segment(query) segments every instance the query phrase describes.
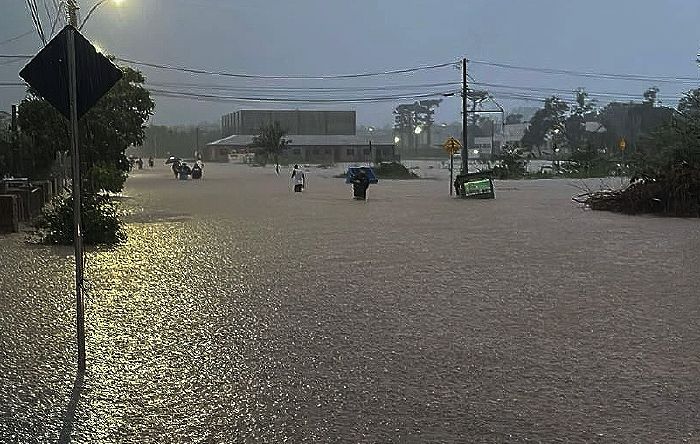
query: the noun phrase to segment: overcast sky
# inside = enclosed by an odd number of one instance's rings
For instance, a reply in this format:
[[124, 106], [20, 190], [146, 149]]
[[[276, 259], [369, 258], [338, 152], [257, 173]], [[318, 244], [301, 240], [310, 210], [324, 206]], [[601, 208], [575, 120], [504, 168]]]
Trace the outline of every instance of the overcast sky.
[[[700, 1], [696, 0], [423, 0], [125, 0], [119, 8], [106, 2], [89, 21], [83, 33], [107, 51], [125, 58], [172, 65], [257, 74], [313, 75], [378, 71], [453, 61], [465, 56], [470, 59], [536, 67], [586, 71], [699, 78], [698, 68], [694, 60], [700, 44]], [[515, 87], [573, 89], [580, 86], [597, 93], [638, 94], [655, 83], [665, 104], [674, 104], [682, 92], [694, 84], [612, 80], [553, 75], [473, 64], [468, 71], [477, 81]], [[170, 72], [143, 67], [148, 80], [157, 83], [191, 83], [250, 87], [332, 87], [347, 88], [460, 81], [460, 72], [450, 67], [411, 74], [340, 81], [254, 81]], [[243, 108], [283, 108], [310, 107], [293, 104], [220, 103], [158, 97], [155, 122], [161, 124], [218, 121], [221, 114]], [[32, 29], [32, 22], [23, 0], [1, 0], [0, 43]], [[332, 109], [357, 109], [359, 124], [385, 125], [392, 121], [391, 109], [402, 102], [324, 105]], [[36, 32], [16, 41], [0, 44], [0, 54], [36, 53], [40, 47]], [[439, 122], [459, 120], [460, 99], [446, 98], [436, 115]], [[23, 96], [22, 88], [0, 87], [0, 109], [7, 110]], [[16, 81], [22, 64], [0, 59], [0, 82]], [[393, 91], [334, 91], [333, 98], [397, 94]], [[241, 92], [207, 91], [209, 95], [260, 96], [254, 88]], [[506, 107], [539, 106], [536, 102], [503, 98]], [[532, 96], [547, 96], [542, 90], [499, 89]], [[416, 92], [440, 92], [449, 86], [412, 88]], [[81, 0], [83, 12], [93, 3]], [[180, 85], [168, 89], [188, 90]]]

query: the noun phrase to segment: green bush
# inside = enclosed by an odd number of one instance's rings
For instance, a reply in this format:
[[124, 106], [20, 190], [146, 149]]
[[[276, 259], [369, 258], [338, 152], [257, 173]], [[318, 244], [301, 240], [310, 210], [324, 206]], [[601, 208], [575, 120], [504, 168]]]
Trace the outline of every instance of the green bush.
[[419, 176], [402, 164], [397, 162], [383, 162], [373, 169], [377, 178], [382, 179], [418, 179]]
[[89, 190], [97, 192], [102, 190], [112, 192], [121, 192], [128, 176], [126, 172], [119, 169], [113, 165], [109, 165], [103, 162], [101, 162], [91, 167], [88, 171], [85, 183]]
[[[126, 235], [119, 220], [116, 206], [107, 195], [87, 194], [82, 197], [82, 222], [84, 243], [88, 245], [95, 245], [102, 244], [113, 245], [126, 241]], [[70, 245], [74, 242], [73, 230], [73, 199], [69, 196], [56, 196], [45, 209], [37, 224], [41, 243]]]

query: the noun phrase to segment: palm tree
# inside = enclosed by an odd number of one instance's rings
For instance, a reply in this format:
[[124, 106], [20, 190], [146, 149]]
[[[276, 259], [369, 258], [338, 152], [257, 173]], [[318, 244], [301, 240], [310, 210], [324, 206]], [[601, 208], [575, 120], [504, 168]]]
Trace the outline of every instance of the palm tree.
[[254, 136], [251, 146], [259, 149], [260, 153], [264, 154], [266, 159], [272, 158], [276, 166], [276, 171], [279, 171], [279, 157], [291, 140], [283, 138], [288, 132], [280, 126], [279, 122], [275, 121], [274, 123], [262, 126], [259, 131], [259, 135]]

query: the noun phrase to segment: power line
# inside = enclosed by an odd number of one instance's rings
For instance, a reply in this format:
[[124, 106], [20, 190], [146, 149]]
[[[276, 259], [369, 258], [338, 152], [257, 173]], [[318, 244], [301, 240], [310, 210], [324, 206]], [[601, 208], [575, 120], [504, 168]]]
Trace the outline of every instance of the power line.
[[156, 82], [147, 80], [146, 84], [151, 86], [160, 87], [184, 87], [199, 90], [213, 90], [237, 92], [297, 92], [320, 93], [347, 92], [384, 91], [398, 91], [410, 89], [435, 87], [456, 86], [461, 82], [443, 82], [414, 84], [370, 86], [336, 87], [303, 87], [281, 86], [276, 85], [270, 86], [239, 86], [215, 84], [208, 84], [185, 82]]
[[208, 94], [201, 94], [182, 91], [167, 90], [152, 88], [148, 90], [155, 96], [178, 98], [187, 98], [206, 101], [241, 102], [291, 103], [314, 103], [318, 104], [331, 103], [351, 103], [378, 102], [403, 100], [441, 96], [448, 94], [453, 94], [457, 91], [439, 91], [406, 95], [380, 96], [341, 98], [319, 98], [271, 97], [233, 96], [227, 96]]
[[509, 69], [528, 71], [541, 73], [603, 79], [616, 80], [639, 81], [665, 83], [699, 83], [697, 78], [681, 76], [652, 76], [633, 74], [609, 73], [590, 71], [580, 71], [561, 69], [539, 68], [515, 65], [511, 64], [478, 60], [469, 60], [469, 63], [474, 64]]
[[397, 69], [385, 71], [354, 73], [356, 74], [316, 75], [317, 76], [277, 75], [259, 75], [240, 73], [234, 73], [219, 71], [213, 71], [197, 68], [182, 67], [146, 62], [138, 61], [117, 57], [116, 60], [127, 63], [140, 66], [146, 66], [159, 69], [184, 72], [195, 74], [213, 75], [217, 76], [252, 79], [302, 80], [320, 80], [341, 79], [371, 77], [410, 73], [419, 71], [436, 69], [448, 66], [452, 66], [454, 62], [443, 63], [431, 65], [420, 66], [411, 68]]
[[0, 40], [0, 45], [4, 45], [18, 40], [24, 37], [34, 33], [34, 29], [28, 31], [11, 38], [1, 41]]

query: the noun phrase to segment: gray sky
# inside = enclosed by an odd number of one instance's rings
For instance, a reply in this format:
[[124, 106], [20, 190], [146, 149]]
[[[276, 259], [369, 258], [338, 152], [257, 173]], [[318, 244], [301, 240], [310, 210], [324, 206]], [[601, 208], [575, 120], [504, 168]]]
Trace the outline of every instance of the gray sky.
[[[296, 75], [350, 73], [384, 70], [453, 61], [465, 56], [471, 59], [537, 67], [585, 71], [700, 78], [694, 59], [700, 44], [700, 0], [584, 0], [423, 0], [125, 0], [120, 8], [108, 3], [100, 8], [83, 32], [108, 52], [129, 59], [231, 72]], [[609, 92], [628, 100], [624, 94], [640, 94], [649, 86], [658, 85], [663, 102], [674, 105], [680, 93], [696, 84], [613, 80], [553, 75], [473, 64], [468, 70], [477, 81], [516, 87], [571, 89], [580, 86], [594, 92]], [[142, 68], [149, 81], [224, 85], [247, 88], [245, 92], [215, 91], [207, 94], [261, 96], [252, 87], [332, 87], [348, 88], [460, 81], [460, 72], [451, 67], [411, 74], [342, 81], [256, 81], [168, 72], [151, 68]], [[218, 121], [221, 114], [242, 108], [303, 108], [309, 105], [202, 102], [169, 98], [157, 98], [156, 124]], [[3, 0], [0, 21], [0, 42], [32, 29], [32, 23], [23, 0]], [[382, 125], [392, 122], [391, 109], [401, 102], [327, 105], [323, 108], [358, 110], [358, 123]], [[16, 41], [0, 45], [0, 54], [36, 53], [40, 45], [35, 33]], [[459, 120], [460, 99], [448, 97], [440, 106], [437, 116], [439, 122]], [[0, 109], [7, 110], [23, 96], [23, 89], [0, 87]], [[15, 81], [23, 63], [10, 63], [0, 58], [0, 82]], [[397, 91], [334, 91], [333, 97], [397, 95]], [[506, 92], [542, 97], [552, 94], [542, 91], [498, 88], [499, 94]], [[540, 106], [535, 102], [504, 98], [505, 107]], [[453, 87], [420, 87], [411, 91], [431, 92]], [[81, 0], [84, 11], [93, 3]], [[182, 84], [168, 89], [188, 90]]]

